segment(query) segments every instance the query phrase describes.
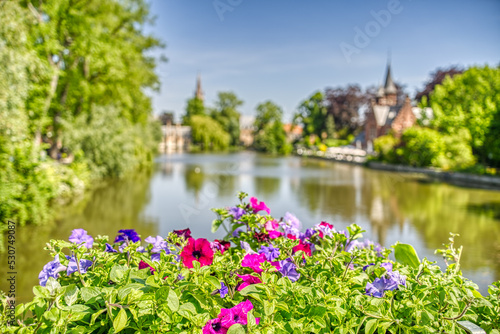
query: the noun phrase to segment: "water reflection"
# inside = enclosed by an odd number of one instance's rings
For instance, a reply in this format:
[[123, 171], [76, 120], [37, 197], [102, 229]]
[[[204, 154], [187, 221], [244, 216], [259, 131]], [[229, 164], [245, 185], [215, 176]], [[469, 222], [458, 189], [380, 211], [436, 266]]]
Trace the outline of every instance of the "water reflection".
[[[266, 201], [274, 216], [281, 217], [288, 211], [295, 213], [306, 228], [325, 220], [335, 224], [337, 229], [342, 229], [354, 222], [366, 229], [365, 236], [388, 247], [397, 241], [414, 244], [420, 256], [443, 262], [433, 252], [448, 240], [449, 232], [460, 233], [457, 244], [465, 246], [462, 264], [465, 275], [480, 284], [482, 292], [486, 293], [488, 284], [500, 278], [500, 223], [499, 214], [500, 192], [468, 189], [426, 181], [420, 177], [371, 170], [356, 166], [295, 157], [279, 158], [244, 152], [233, 154], [170, 155], [159, 157], [156, 171], [152, 174], [144, 173], [128, 180], [112, 183], [95, 191], [89, 200], [50, 226], [22, 229], [18, 230], [18, 270], [20, 274], [18, 288], [22, 301], [31, 298], [31, 286], [37, 283], [38, 272], [49, 259], [41, 250], [45, 242], [51, 238], [67, 239], [73, 228], [83, 227], [93, 235], [103, 234], [114, 235], [119, 228], [136, 228], [143, 236], [160, 234], [165, 235], [173, 229], [191, 228], [195, 237], [219, 238], [224, 232], [211, 233], [211, 222], [215, 217], [210, 208], [228, 206], [237, 202], [236, 193], [241, 190]], [[5, 275], [5, 266], [0, 266], [0, 274]], [[3, 255], [1, 259], [5, 264], [6, 259]]]
[[[48, 252], [43, 250], [45, 243], [52, 239], [67, 239], [74, 228], [85, 228], [92, 236], [103, 235], [109, 235], [112, 239], [119, 229], [135, 228], [142, 236], [155, 235], [157, 231], [157, 220], [153, 217], [147, 217], [143, 215], [143, 209], [149, 198], [149, 181], [151, 177], [151, 173], [145, 173], [120, 182], [114, 182], [94, 191], [91, 197], [82, 204], [64, 210], [67, 212], [60, 212], [60, 217], [51, 224], [42, 226], [32, 226], [16, 229], [16, 242], [17, 298], [22, 301], [26, 301], [32, 299], [32, 286], [38, 284], [38, 274], [46, 263], [51, 260]], [[1, 265], [0, 270], [0, 277], [6, 277], [7, 266]], [[2, 279], [0, 283], [0, 289], [5, 291], [7, 287], [6, 282]], [[0, 259], [1, 263], [7, 263], [6, 254], [1, 254]]]

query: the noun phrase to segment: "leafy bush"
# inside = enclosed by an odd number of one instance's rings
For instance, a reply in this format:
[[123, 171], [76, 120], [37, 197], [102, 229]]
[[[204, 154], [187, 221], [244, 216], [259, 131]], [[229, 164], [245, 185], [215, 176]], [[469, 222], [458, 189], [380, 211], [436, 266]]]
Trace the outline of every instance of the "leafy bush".
[[67, 130], [64, 138], [67, 146], [71, 152], [75, 152], [75, 160], [86, 163], [89, 167], [92, 178], [121, 177], [151, 163], [158, 148], [158, 143], [161, 139], [161, 131], [159, 122], [150, 121], [145, 124], [131, 124], [125, 119], [118, 117], [119, 113], [118, 109], [110, 107], [94, 107], [92, 115], [80, 115], [73, 122], [66, 124]]
[[433, 167], [442, 168], [448, 170], [461, 170], [469, 168], [475, 164], [476, 160], [472, 152], [472, 148], [468, 143], [470, 140], [470, 134], [466, 129], [462, 129], [457, 135], [444, 135], [435, 130], [428, 128], [413, 127], [405, 130], [400, 140], [396, 138], [391, 134], [377, 138], [374, 143], [374, 148], [378, 155], [376, 159], [391, 163], [400, 163], [418, 167]]
[[189, 229], [171, 232], [165, 239], [160, 236], [145, 238], [145, 245], [134, 230], [120, 230], [112, 245], [108, 243], [108, 237], [91, 237], [82, 229], [74, 230], [68, 241], [51, 239], [48, 249], [55, 259], [44, 266], [39, 276], [41, 286], [34, 286], [34, 300], [16, 307], [14, 320], [9, 312], [10, 301], [4, 295], [0, 301], [0, 328], [3, 333], [301, 333], [464, 333], [457, 325], [457, 320], [469, 320], [479, 324], [490, 333], [499, 333], [500, 282], [494, 283], [488, 297], [480, 296], [474, 283], [461, 276], [460, 263], [461, 249], [454, 249], [453, 242], [440, 251], [448, 262], [447, 270], [443, 273], [438, 266], [424, 259], [420, 260], [411, 245], [399, 244], [393, 245], [396, 262], [387, 259], [392, 251], [370, 241], [359, 241], [363, 231], [355, 223], [343, 231], [338, 231], [325, 221], [301, 233], [299, 220], [289, 213], [280, 219], [274, 219], [265, 203], [253, 198], [245, 202], [246, 194], [240, 194], [240, 203], [234, 207], [215, 209], [218, 218], [213, 223], [213, 232], [222, 226], [228, 232], [224, 240], [193, 239]]
[[377, 151], [378, 156], [377, 158], [382, 161], [385, 161], [390, 163], [394, 163], [398, 162], [398, 158], [396, 154], [396, 147], [399, 145], [400, 141], [392, 135], [390, 134], [386, 135], [377, 138], [374, 142], [374, 149], [376, 153]]

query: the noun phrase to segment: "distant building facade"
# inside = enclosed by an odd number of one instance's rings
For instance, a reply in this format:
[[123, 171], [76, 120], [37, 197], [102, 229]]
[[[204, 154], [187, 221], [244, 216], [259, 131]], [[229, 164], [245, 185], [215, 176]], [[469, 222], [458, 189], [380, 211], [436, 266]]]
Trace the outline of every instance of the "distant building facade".
[[240, 118], [239, 122], [240, 126], [240, 142], [243, 146], [248, 147], [249, 147], [253, 144], [254, 138], [255, 127], [254, 125], [255, 121], [255, 117], [254, 116], [246, 115], [241, 115]]
[[357, 144], [361, 143], [361, 146], [369, 152], [373, 152], [373, 143], [375, 139], [391, 132], [397, 137], [400, 137], [404, 130], [415, 125], [417, 118], [414, 114], [410, 99], [407, 97], [402, 101], [398, 101], [398, 93], [397, 88], [392, 78], [390, 63], [388, 64], [386, 73], [385, 84], [380, 86], [375, 97], [371, 102], [368, 110], [366, 116], [363, 135], [359, 137]]

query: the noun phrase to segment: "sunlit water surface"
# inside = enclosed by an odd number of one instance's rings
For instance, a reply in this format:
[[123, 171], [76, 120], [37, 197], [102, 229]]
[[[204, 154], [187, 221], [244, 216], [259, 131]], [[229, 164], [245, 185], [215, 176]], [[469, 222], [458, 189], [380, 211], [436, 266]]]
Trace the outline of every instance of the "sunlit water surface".
[[[322, 221], [333, 223], [338, 231], [355, 222], [366, 230], [364, 236], [387, 247], [398, 241], [414, 245], [420, 257], [426, 257], [443, 266], [443, 260], [433, 252], [448, 241], [449, 232], [458, 233], [457, 244], [464, 246], [462, 265], [464, 275], [477, 283], [482, 293], [486, 293], [488, 284], [500, 278], [500, 192], [462, 188], [440, 183], [434, 183], [417, 176], [372, 170], [352, 165], [294, 157], [272, 157], [243, 152], [232, 154], [187, 154], [167, 155], [159, 157], [154, 171], [140, 174], [128, 179], [111, 183], [98, 189], [77, 205], [60, 211], [55, 222], [46, 226], [21, 228], [16, 230], [17, 296], [20, 302], [32, 299], [32, 286], [38, 283], [38, 273], [51, 258], [43, 248], [50, 238], [67, 239], [73, 228], [84, 228], [92, 235], [109, 235], [112, 239], [119, 229], [134, 228], [144, 237], [151, 235], [166, 235], [170, 230], [190, 227], [195, 237], [215, 238], [223, 236], [223, 231], [211, 234], [211, 223], [215, 216], [211, 208], [229, 206], [237, 202], [236, 194], [241, 190], [266, 202], [274, 217], [282, 217], [287, 211], [295, 214], [306, 229]], [[7, 256], [1, 254], [0, 277], [7, 277]], [[7, 279], [1, 279], [0, 289], [7, 290]]]

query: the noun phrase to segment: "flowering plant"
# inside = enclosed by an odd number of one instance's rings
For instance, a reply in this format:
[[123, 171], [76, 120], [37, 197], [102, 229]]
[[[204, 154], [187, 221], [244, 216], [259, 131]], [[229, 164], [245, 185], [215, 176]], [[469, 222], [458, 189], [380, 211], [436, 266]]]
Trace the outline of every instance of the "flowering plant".
[[[165, 236], [151, 236], [143, 240], [134, 230], [120, 230], [112, 245], [106, 236], [91, 237], [85, 230], [75, 230], [68, 240], [51, 240], [47, 248], [55, 258], [43, 267], [39, 276], [40, 285], [33, 288], [34, 300], [16, 307], [14, 322], [8, 311], [9, 300], [3, 294], [0, 301], [0, 332], [5, 333], [298, 333], [461, 333], [457, 320], [469, 320], [478, 324], [491, 333], [500, 333], [500, 282], [493, 283], [486, 297], [481, 296], [474, 283], [461, 276], [459, 264], [460, 252], [453, 247], [453, 242], [441, 251], [449, 262], [446, 272], [425, 259], [420, 260], [411, 245], [397, 244], [390, 250], [368, 240], [361, 241], [363, 230], [355, 224], [340, 232], [330, 223], [324, 221], [302, 232], [300, 221], [290, 213], [281, 218], [272, 218], [268, 205], [254, 198], [245, 203], [246, 194], [240, 193], [240, 203], [234, 207], [214, 209], [217, 216], [213, 223], [213, 232], [222, 226], [228, 232], [224, 239], [211, 242], [203, 238], [192, 238], [190, 230], [174, 231]], [[396, 261], [388, 259], [392, 252]]]

